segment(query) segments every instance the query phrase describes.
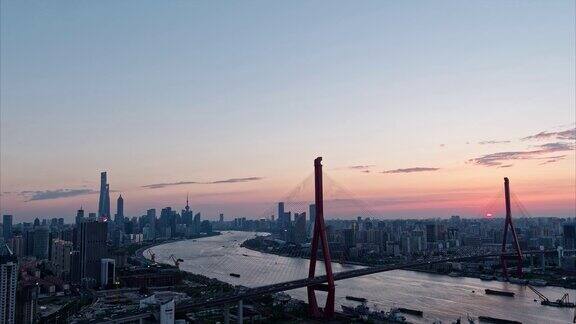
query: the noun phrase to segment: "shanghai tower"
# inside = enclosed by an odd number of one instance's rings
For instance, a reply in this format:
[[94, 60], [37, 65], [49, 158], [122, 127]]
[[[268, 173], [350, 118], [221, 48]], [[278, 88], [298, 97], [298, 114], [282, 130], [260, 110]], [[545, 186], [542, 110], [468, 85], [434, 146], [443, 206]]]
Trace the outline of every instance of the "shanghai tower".
[[109, 185], [107, 182], [107, 172], [101, 172], [100, 193], [99, 202], [98, 215], [100, 218], [104, 218], [108, 219], [110, 216], [110, 208], [109, 189]]

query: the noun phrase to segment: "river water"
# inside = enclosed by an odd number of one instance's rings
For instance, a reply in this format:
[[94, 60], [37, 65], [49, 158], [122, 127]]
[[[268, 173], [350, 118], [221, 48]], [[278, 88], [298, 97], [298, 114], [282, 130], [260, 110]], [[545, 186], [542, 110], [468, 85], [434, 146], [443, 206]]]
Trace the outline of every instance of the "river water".
[[[344, 280], [336, 281], [336, 309], [341, 311], [340, 305], [356, 306], [357, 302], [346, 300], [345, 296], [363, 297], [368, 299], [367, 305], [372, 309], [388, 310], [393, 307], [404, 307], [425, 311], [422, 318], [406, 315], [407, 319], [413, 323], [431, 323], [436, 320], [440, 320], [444, 323], [450, 323], [461, 316], [464, 324], [467, 313], [476, 318], [481, 315], [515, 320], [525, 323], [571, 323], [574, 315], [574, 309], [543, 306], [533, 300], [539, 298], [525, 286], [495, 281], [482, 281], [474, 278], [454, 277], [400, 270], [387, 272]], [[224, 232], [219, 236], [174, 242], [156, 246], [150, 249], [155, 253], [157, 262], [171, 263], [170, 255], [183, 259], [180, 268], [188, 272], [200, 274], [236, 285], [251, 287], [298, 279], [307, 278], [309, 260], [261, 253], [240, 247], [241, 243], [247, 239], [261, 234], [250, 232]], [[541, 292], [551, 300], [559, 298], [567, 291], [571, 298], [576, 298], [576, 291], [557, 287], [537, 287]], [[483, 294], [486, 288], [516, 292], [515, 298]], [[307, 300], [305, 287], [304, 288], [287, 291], [291, 296], [303, 300]], [[356, 266], [344, 266], [333, 262], [333, 273], [354, 269]], [[317, 274], [324, 274], [322, 266], [318, 265]], [[231, 277], [230, 273], [241, 274], [240, 278]]]

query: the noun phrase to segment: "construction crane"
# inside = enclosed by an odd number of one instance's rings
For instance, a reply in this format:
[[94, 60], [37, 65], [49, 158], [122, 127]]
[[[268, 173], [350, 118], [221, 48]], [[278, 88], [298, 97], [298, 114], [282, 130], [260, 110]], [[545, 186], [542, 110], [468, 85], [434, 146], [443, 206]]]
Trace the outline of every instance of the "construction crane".
[[150, 260], [151, 258], [152, 263], [156, 263], [155, 258], [155, 254], [151, 252], [150, 248], [148, 251], [147, 249], [147, 251], [150, 256]]
[[170, 258], [174, 263], [174, 264], [178, 269], [179, 267], [180, 262], [181, 262], [185, 261], [184, 260], [180, 258], [175, 258], [173, 254], [171, 256], [170, 254]]
[[565, 293], [562, 298], [558, 299], [555, 301], [550, 301], [548, 298], [535, 288], [530, 285], [526, 285], [535, 293], [536, 293], [541, 300], [541, 304], [544, 305], [558, 307], [574, 308], [576, 305], [573, 303], [569, 301], [569, 294]]

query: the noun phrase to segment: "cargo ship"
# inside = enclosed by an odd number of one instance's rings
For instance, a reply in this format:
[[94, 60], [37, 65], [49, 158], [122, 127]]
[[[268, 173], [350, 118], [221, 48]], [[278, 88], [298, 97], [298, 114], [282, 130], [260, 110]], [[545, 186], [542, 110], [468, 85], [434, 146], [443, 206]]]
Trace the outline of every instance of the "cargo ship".
[[350, 300], [360, 302], [366, 302], [367, 300], [366, 298], [350, 296], [348, 296], [344, 297], [348, 300]]
[[510, 297], [514, 297], [515, 295], [515, 293], [514, 292], [502, 291], [490, 289], [485, 289], [485, 293], [488, 295], [497, 295]]
[[232, 273], [228, 274], [233, 277], [239, 278], [240, 276], [240, 274]]
[[398, 311], [403, 313], [417, 316], [422, 317], [423, 315], [423, 311], [419, 310], [417, 310], [406, 308], [398, 308]]
[[486, 316], [479, 316], [479, 321], [482, 322], [490, 323], [503, 324], [522, 324], [521, 322], [512, 320], [503, 319]]

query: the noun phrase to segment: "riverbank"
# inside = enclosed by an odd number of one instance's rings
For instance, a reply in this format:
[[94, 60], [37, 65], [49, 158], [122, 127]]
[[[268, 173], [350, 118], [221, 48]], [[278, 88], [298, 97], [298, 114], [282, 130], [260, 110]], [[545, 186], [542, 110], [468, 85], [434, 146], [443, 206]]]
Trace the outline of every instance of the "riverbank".
[[214, 231], [216, 232], [207, 233], [203, 235], [198, 235], [190, 237], [174, 239], [170, 239], [159, 241], [149, 242], [143, 246], [137, 248], [133, 255], [134, 258], [144, 264], [152, 264], [152, 261], [144, 256], [144, 251], [153, 247], [165, 244], [189, 240], [193, 240], [221, 235], [223, 233]]
[[[495, 281], [504, 282], [508, 282], [515, 285], [522, 286], [527, 285], [520, 282], [503, 280], [503, 278], [499, 279], [494, 274], [494, 279], [488, 280], [482, 278], [482, 276], [487, 274], [470, 272], [452, 271], [440, 271], [433, 269], [427, 269], [415, 267], [404, 268], [404, 270], [450, 277], [455, 278], [470, 278], [483, 280], [485, 282]], [[254, 238], [250, 238], [242, 242], [241, 246], [247, 249], [254, 251], [271, 255], [286, 257], [295, 257], [309, 260], [310, 256], [297, 255], [293, 255], [290, 253], [273, 253], [277, 252], [259, 244], [250, 244], [250, 242], [256, 242]], [[546, 281], [548, 286], [557, 287], [568, 289], [574, 289], [575, 284], [570, 281], [563, 278], [556, 279], [549, 276], [545, 277], [528, 275], [523, 279], [530, 280], [538, 279]], [[375, 264], [352, 261], [345, 262], [337, 262], [344, 266], [350, 266], [373, 267], [383, 264]]]
[[[459, 317], [466, 318], [466, 314], [473, 316], [489, 316], [519, 321], [525, 323], [540, 323], [561, 324], [570, 323], [574, 314], [574, 309], [545, 306], [533, 301], [537, 296], [526, 287], [505, 282], [489, 281], [463, 277], [455, 278], [449, 276], [402, 270], [396, 270], [361, 277], [338, 281], [335, 296], [335, 309], [340, 310], [342, 306], [355, 306], [357, 302], [346, 300], [346, 296], [362, 297], [367, 299], [367, 305], [372, 309], [386, 310], [396, 307], [424, 310], [423, 317], [407, 316], [410, 322], [417, 324], [431, 323], [437, 321], [450, 323]], [[158, 260], [167, 260], [173, 254], [186, 260], [179, 265], [181, 270], [202, 275], [235, 285], [251, 288], [306, 278], [308, 274], [309, 259], [293, 258], [258, 252], [239, 246], [246, 240], [262, 234], [253, 232], [223, 231], [222, 235], [198, 240], [197, 242], [185, 241], [161, 245], [153, 249]], [[541, 293], [552, 300], [559, 298], [565, 293], [569, 293], [571, 298], [576, 295], [576, 291], [553, 287], [537, 287]], [[307, 297], [307, 291], [304, 287], [285, 292], [294, 299], [305, 301]], [[489, 289], [515, 292], [515, 298], [486, 295], [483, 289]], [[355, 266], [344, 266], [334, 262], [332, 266], [335, 273], [353, 269]], [[317, 265], [318, 274], [323, 271], [323, 263]], [[240, 274], [239, 278], [230, 276], [230, 272]]]

